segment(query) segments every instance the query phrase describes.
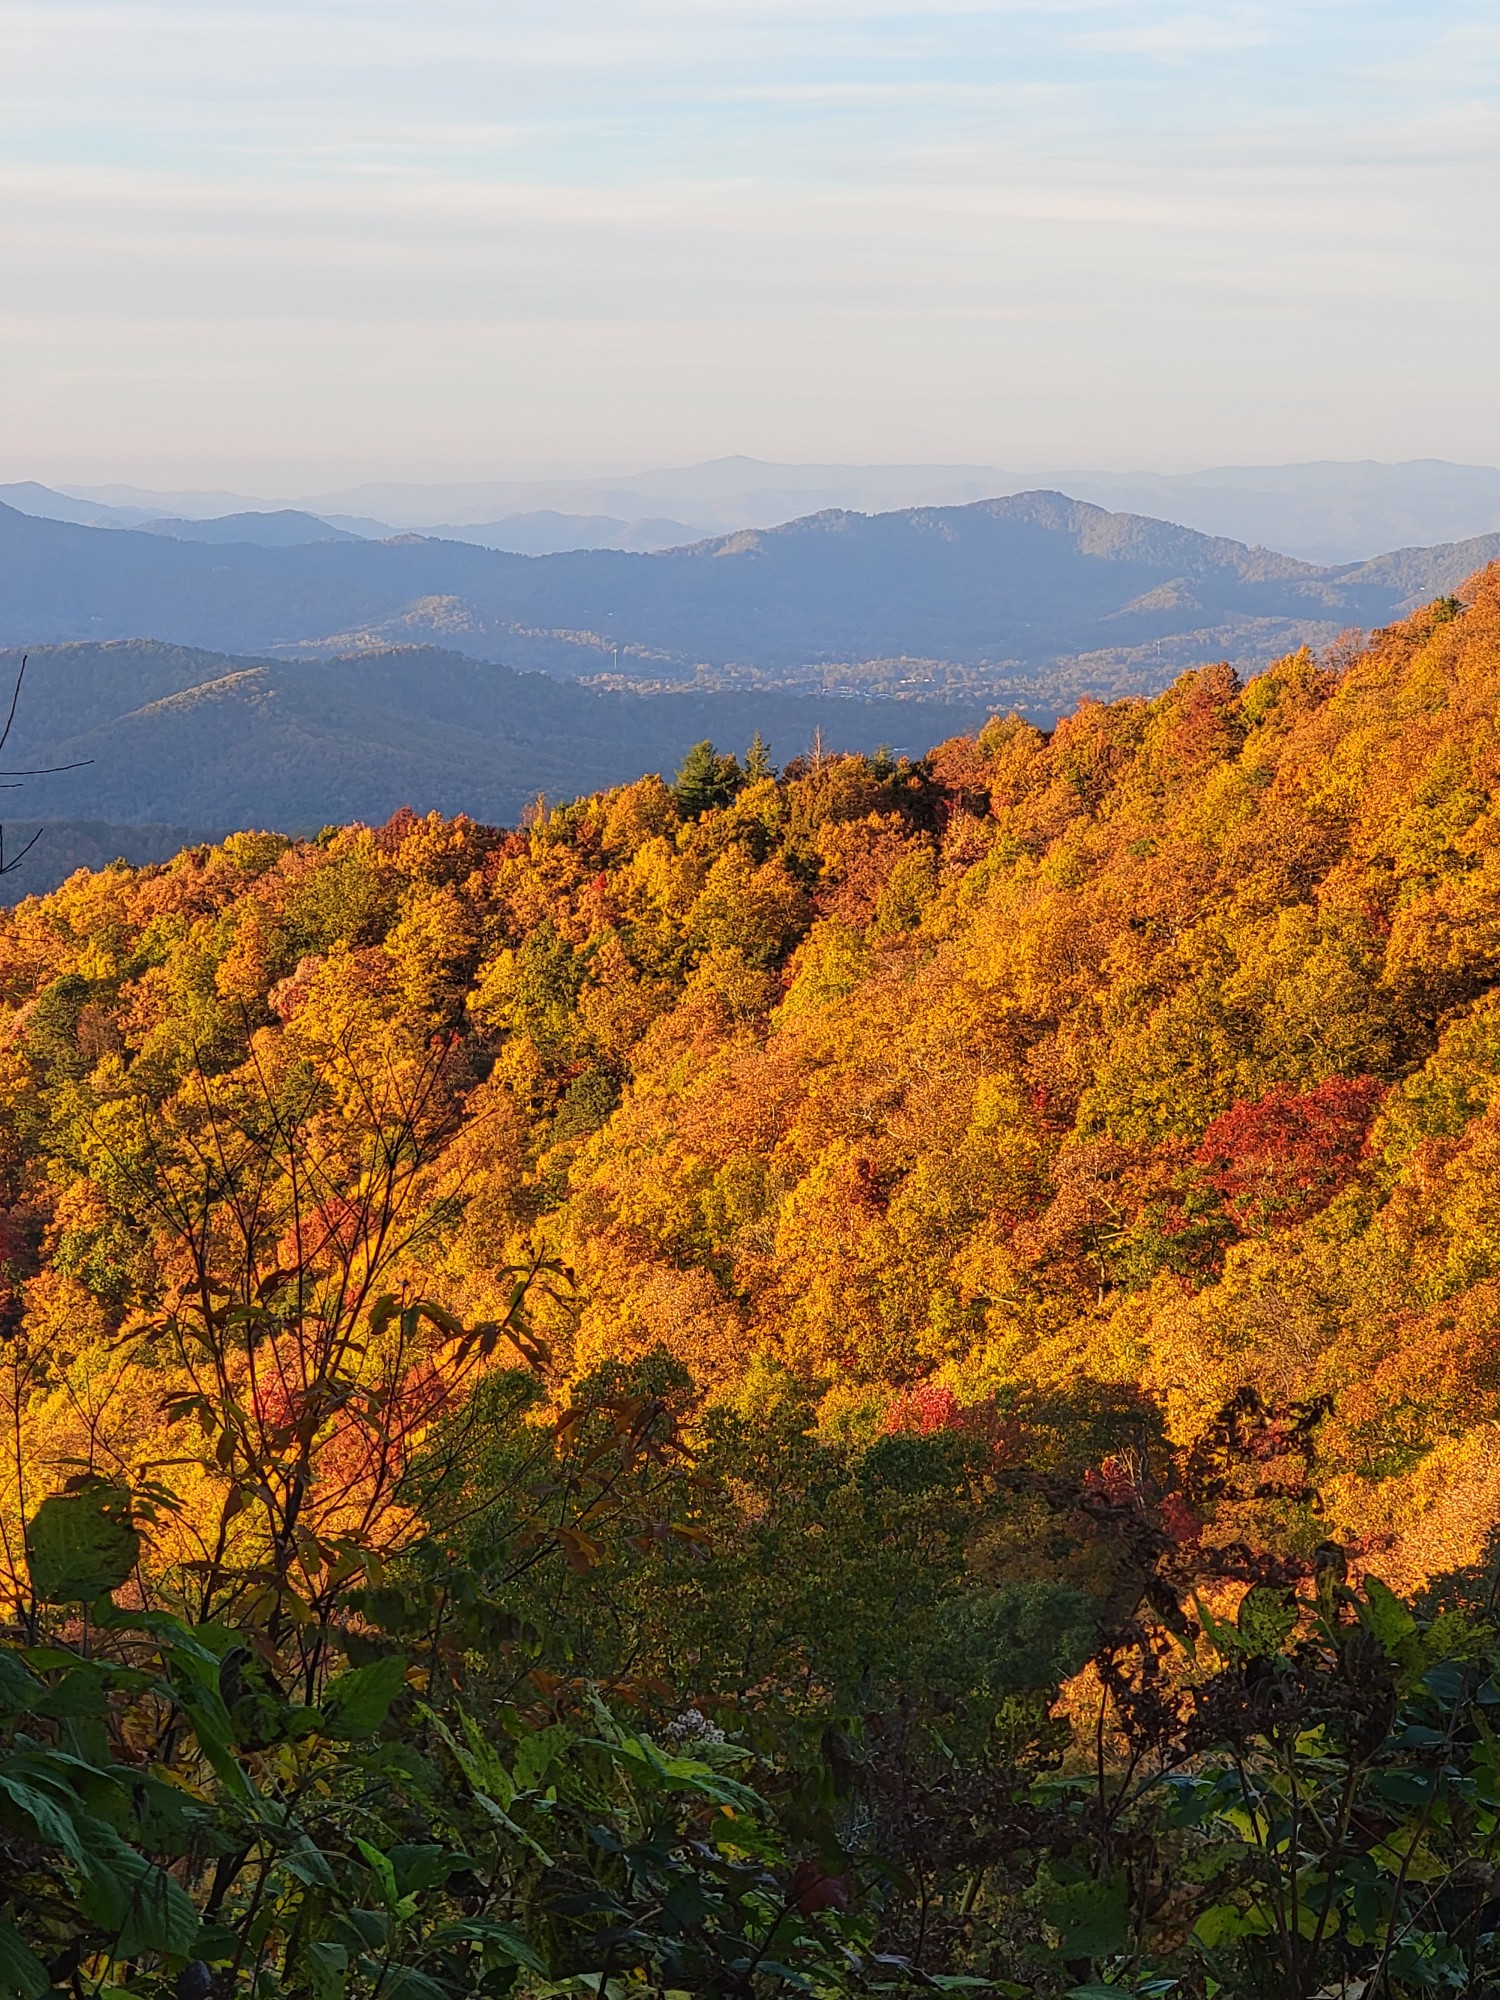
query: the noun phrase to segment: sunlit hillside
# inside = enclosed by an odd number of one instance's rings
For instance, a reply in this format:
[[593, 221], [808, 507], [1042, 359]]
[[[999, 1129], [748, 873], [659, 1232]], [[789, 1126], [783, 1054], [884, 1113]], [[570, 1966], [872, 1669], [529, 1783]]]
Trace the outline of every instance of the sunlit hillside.
[[773, 775], [760, 740], [500, 830], [408, 814], [301, 843], [250, 831], [155, 866], [86, 872], [0, 918], [0, 1256], [0, 1992], [194, 2000], [248, 1990], [344, 2000], [658, 2000], [974, 1992], [1013, 2000], [1495, 1991], [1497, 1343], [1500, 1302], [1500, 569], [1329, 659], [1300, 652], [1244, 686], [1222, 665], [1187, 674], [1158, 699], [1083, 706], [1048, 737], [1012, 718], [911, 761], [816, 755]]
[[[1049, 737], [1005, 719], [912, 765], [843, 758], [748, 777], [738, 760], [701, 758], [674, 792], [654, 779], [577, 802], [516, 833], [407, 817], [302, 845], [249, 833], [158, 867], [77, 876], [0, 927], [9, 1311], [43, 1330], [83, 1383], [116, 1330], [156, 1311], [174, 1278], [126, 1196], [122, 1159], [216, 1075], [336, 1062], [370, 1080], [443, 1037], [437, 1175], [448, 1204], [421, 1237], [421, 1283], [466, 1319], [498, 1309], [497, 1267], [557, 1257], [574, 1276], [544, 1315], [554, 1375], [665, 1345], [708, 1387], [730, 1385], [768, 1351], [815, 1383], [827, 1421], [850, 1419], [933, 1379], [963, 1402], [1089, 1377], [1142, 1387], [1187, 1447], [1242, 1384], [1277, 1405], [1332, 1399], [1316, 1435], [1325, 1518], [1405, 1579], [1474, 1555], [1500, 1504], [1487, 1441], [1497, 1406], [1500, 1013], [1499, 572], [1339, 660], [1296, 655], [1244, 686], [1220, 666], [1186, 675], [1158, 700], [1084, 706]], [[75, 1449], [79, 1392], [49, 1403], [35, 1451]], [[131, 1450], [149, 1444], [132, 1403]]]

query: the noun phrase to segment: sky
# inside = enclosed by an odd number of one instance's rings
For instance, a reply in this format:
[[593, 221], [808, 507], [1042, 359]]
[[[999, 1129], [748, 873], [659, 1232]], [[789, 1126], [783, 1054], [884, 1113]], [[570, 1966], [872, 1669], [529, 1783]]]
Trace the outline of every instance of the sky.
[[1195, 7], [1161, 0], [377, 0], [0, 0], [0, 478], [315, 492], [373, 477], [456, 478], [631, 470], [743, 452], [768, 459], [1173, 469], [1302, 459], [1435, 457], [1500, 463], [1500, 11], [1492, 0], [1286, 0]]

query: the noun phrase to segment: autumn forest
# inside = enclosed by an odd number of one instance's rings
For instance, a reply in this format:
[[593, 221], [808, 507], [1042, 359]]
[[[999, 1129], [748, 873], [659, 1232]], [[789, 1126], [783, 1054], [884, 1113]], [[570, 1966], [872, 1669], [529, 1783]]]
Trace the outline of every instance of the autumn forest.
[[246, 832], [155, 866], [84, 872], [0, 919], [0, 1994], [464, 2000], [464, 1996], [869, 1994], [1361, 1996], [1500, 1991], [1500, 566], [1400, 623], [1242, 679], [1205, 665], [1154, 698], [1084, 703], [1048, 733], [1003, 715], [917, 759], [699, 746], [676, 775], [533, 811], [512, 831], [408, 812], [304, 841]]

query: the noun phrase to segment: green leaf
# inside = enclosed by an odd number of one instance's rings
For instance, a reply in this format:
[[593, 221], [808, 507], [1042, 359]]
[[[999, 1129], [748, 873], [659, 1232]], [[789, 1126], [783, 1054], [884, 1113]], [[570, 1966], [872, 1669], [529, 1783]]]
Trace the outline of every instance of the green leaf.
[[536, 1952], [511, 1925], [487, 1920], [474, 1919], [441, 1926], [433, 1933], [432, 1942], [436, 1945], [464, 1942], [478, 1942], [496, 1952], [505, 1960], [541, 1977], [546, 1977], [547, 1968]]
[[377, 1990], [377, 2000], [453, 2000], [450, 1991], [413, 1967], [394, 1966], [389, 1969]]
[[388, 1913], [351, 1907], [343, 1909], [337, 1920], [337, 1927], [354, 1948], [383, 1955], [387, 1952], [391, 1939], [391, 1927]]
[[1359, 1608], [1359, 1614], [1366, 1627], [1387, 1650], [1394, 1650], [1415, 1634], [1417, 1627], [1413, 1614], [1397, 1595], [1376, 1576], [1367, 1575], [1364, 1581], [1365, 1602]]
[[222, 1965], [235, 1960], [240, 1954], [242, 1939], [237, 1929], [225, 1925], [203, 1923], [194, 1944], [195, 1955], [210, 1965]]
[[308, 1886], [334, 1887], [336, 1879], [328, 1859], [310, 1838], [304, 1834], [283, 1857], [282, 1866], [297, 1880]]
[[764, 1801], [749, 1786], [716, 1774], [709, 1765], [693, 1757], [665, 1754], [648, 1736], [622, 1735], [618, 1741], [580, 1738], [581, 1746], [601, 1751], [618, 1763], [629, 1764], [631, 1778], [648, 1783], [658, 1791], [694, 1793], [717, 1805], [728, 1805], [739, 1811], [755, 1812], [763, 1809]]
[[1247, 1937], [1268, 1935], [1273, 1927], [1270, 1915], [1254, 1909], [1243, 1909], [1233, 1903], [1219, 1903], [1202, 1912], [1196, 1920], [1193, 1935], [1209, 1949]]
[[51, 1990], [52, 1982], [45, 1965], [31, 1950], [18, 1930], [8, 1921], [0, 1919], [0, 1994], [21, 1996], [21, 2000], [37, 2000]]
[[11, 1649], [0, 1647], [0, 1713], [9, 1716], [29, 1712], [44, 1692], [42, 1685]]
[[456, 1871], [482, 1866], [475, 1858], [437, 1845], [402, 1843], [389, 1848], [389, 1857], [402, 1896], [423, 1891], [445, 1882]]
[[56, 1685], [47, 1689], [40, 1699], [33, 1704], [35, 1713], [57, 1720], [104, 1715], [108, 1708], [106, 1676], [94, 1664], [80, 1664], [66, 1673]]
[[116, 1933], [115, 1952], [124, 1957], [150, 1950], [187, 1958], [199, 1932], [199, 1918], [193, 1903], [175, 1879], [130, 1846], [101, 1821], [80, 1821], [79, 1830], [85, 1849], [85, 1867], [90, 1879], [89, 1909], [106, 1929]]
[[1108, 1886], [1091, 1881], [1066, 1884], [1054, 1890], [1041, 1907], [1045, 1921], [1060, 1933], [1061, 1951], [1065, 1957], [1094, 1958], [1107, 1957], [1124, 1949], [1127, 1935], [1126, 1885], [1123, 1877]]
[[97, 1480], [73, 1492], [54, 1495], [41, 1504], [26, 1530], [27, 1556], [33, 1589], [42, 1601], [51, 1603], [90, 1602], [119, 1588], [131, 1575], [139, 1556], [140, 1538], [131, 1521], [132, 1497], [129, 1490]]
[[1233, 1658], [1240, 1648], [1240, 1641], [1237, 1629], [1216, 1617], [1194, 1592], [1193, 1602], [1202, 1629], [1220, 1655], [1227, 1660]]
[[392, 1703], [403, 1686], [407, 1663], [398, 1655], [388, 1655], [366, 1666], [354, 1669], [335, 1678], [326, 1691], [323, 1706], [327, 1733], [342, 1740], [375, 1734], [384, 1723]]
[[517, 1797], [514, 1782], [472, 1718], [460, 1710], [459, 1718], [467, 1741], [461, 1744], [440, 1716], [425, 1704], [418, 1704], [418, 1710], [449, 1749], [470, 1784], [476, 1802], [485, 1813], [532, 1850], [545, 1867], [553, 1867], [553, 1859], [526, 1829], [512, 1819], [499, 1798], [509, 1804]]
[[357, 1836], [354, 1843], [376, 1880], [387, 1909], [396, 1913], [400, 1902], [400, 1897], [394, 1867], [388, 1856], [372, 1844]]
[[552, 1762], [571, 1740], [571, 1732], [565, 1724], [559, 1723], [541, 1730], [531, 1732], [521, 1738], [515, 1754], [513, 1775], [517, 1789], [524, 1791], [535, 1789]]
[[1179, 1984], [1175, 1978], [1149, 1980], [1140, 1984], [1123, 1985], [1105, 1982], [1094, 1982], [1069, 1989], [1064, 2000], [1155, 2000], [1176, 1990]]
[[72, 1817], [56, 1799], [10, 1772], [0, 1768], [0, 1801], [7, 1802], [30, 1822], [41, 1845], [59, 1848], [78, 1866], [85, 1864], [84, 1850]]
[[1290, 1594], [1256, 1584], [1240, 1603], [1236, 1626], [1241, 1645], [1252, 1656], [1268, 1658], [1280, 1653], [1285, 1640], [1298, 1624], [1299, 1608]]
[[318, 1941], [307, 1945], [304, 1956], [309, 1986], [319, 2000], [340, 2000], [346, 1986], [348, 1971], [348, 1950], [342, 1945], [328, 1941]]
[[177, 1700], [182, 1711], [192, 1726], [199, 1748], [228, 1792], [243, 1803], [253, 1803], [255, 1796], [254, 1786], [235, 1755], [231, 1740], [232, 1724], [218, 1690], [192, 1684], [177, 1689]]

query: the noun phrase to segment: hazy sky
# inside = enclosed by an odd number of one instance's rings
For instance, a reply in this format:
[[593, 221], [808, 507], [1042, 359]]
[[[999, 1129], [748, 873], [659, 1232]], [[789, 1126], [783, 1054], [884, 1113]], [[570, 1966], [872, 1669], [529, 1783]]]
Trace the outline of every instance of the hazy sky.
[[372, 475], [435, 477], [634, 467], [743, 451], [766, 457], [1171, 468], [1324, 456], [1500, 460], [1500, 11], [1493, 0], [1286, 0], [1196, 7], [1139, 0], [988, 0], [932, 5], [835, 0], [0, 0], [0, 478], [232, 484], [264, 492], [314, 490]]

